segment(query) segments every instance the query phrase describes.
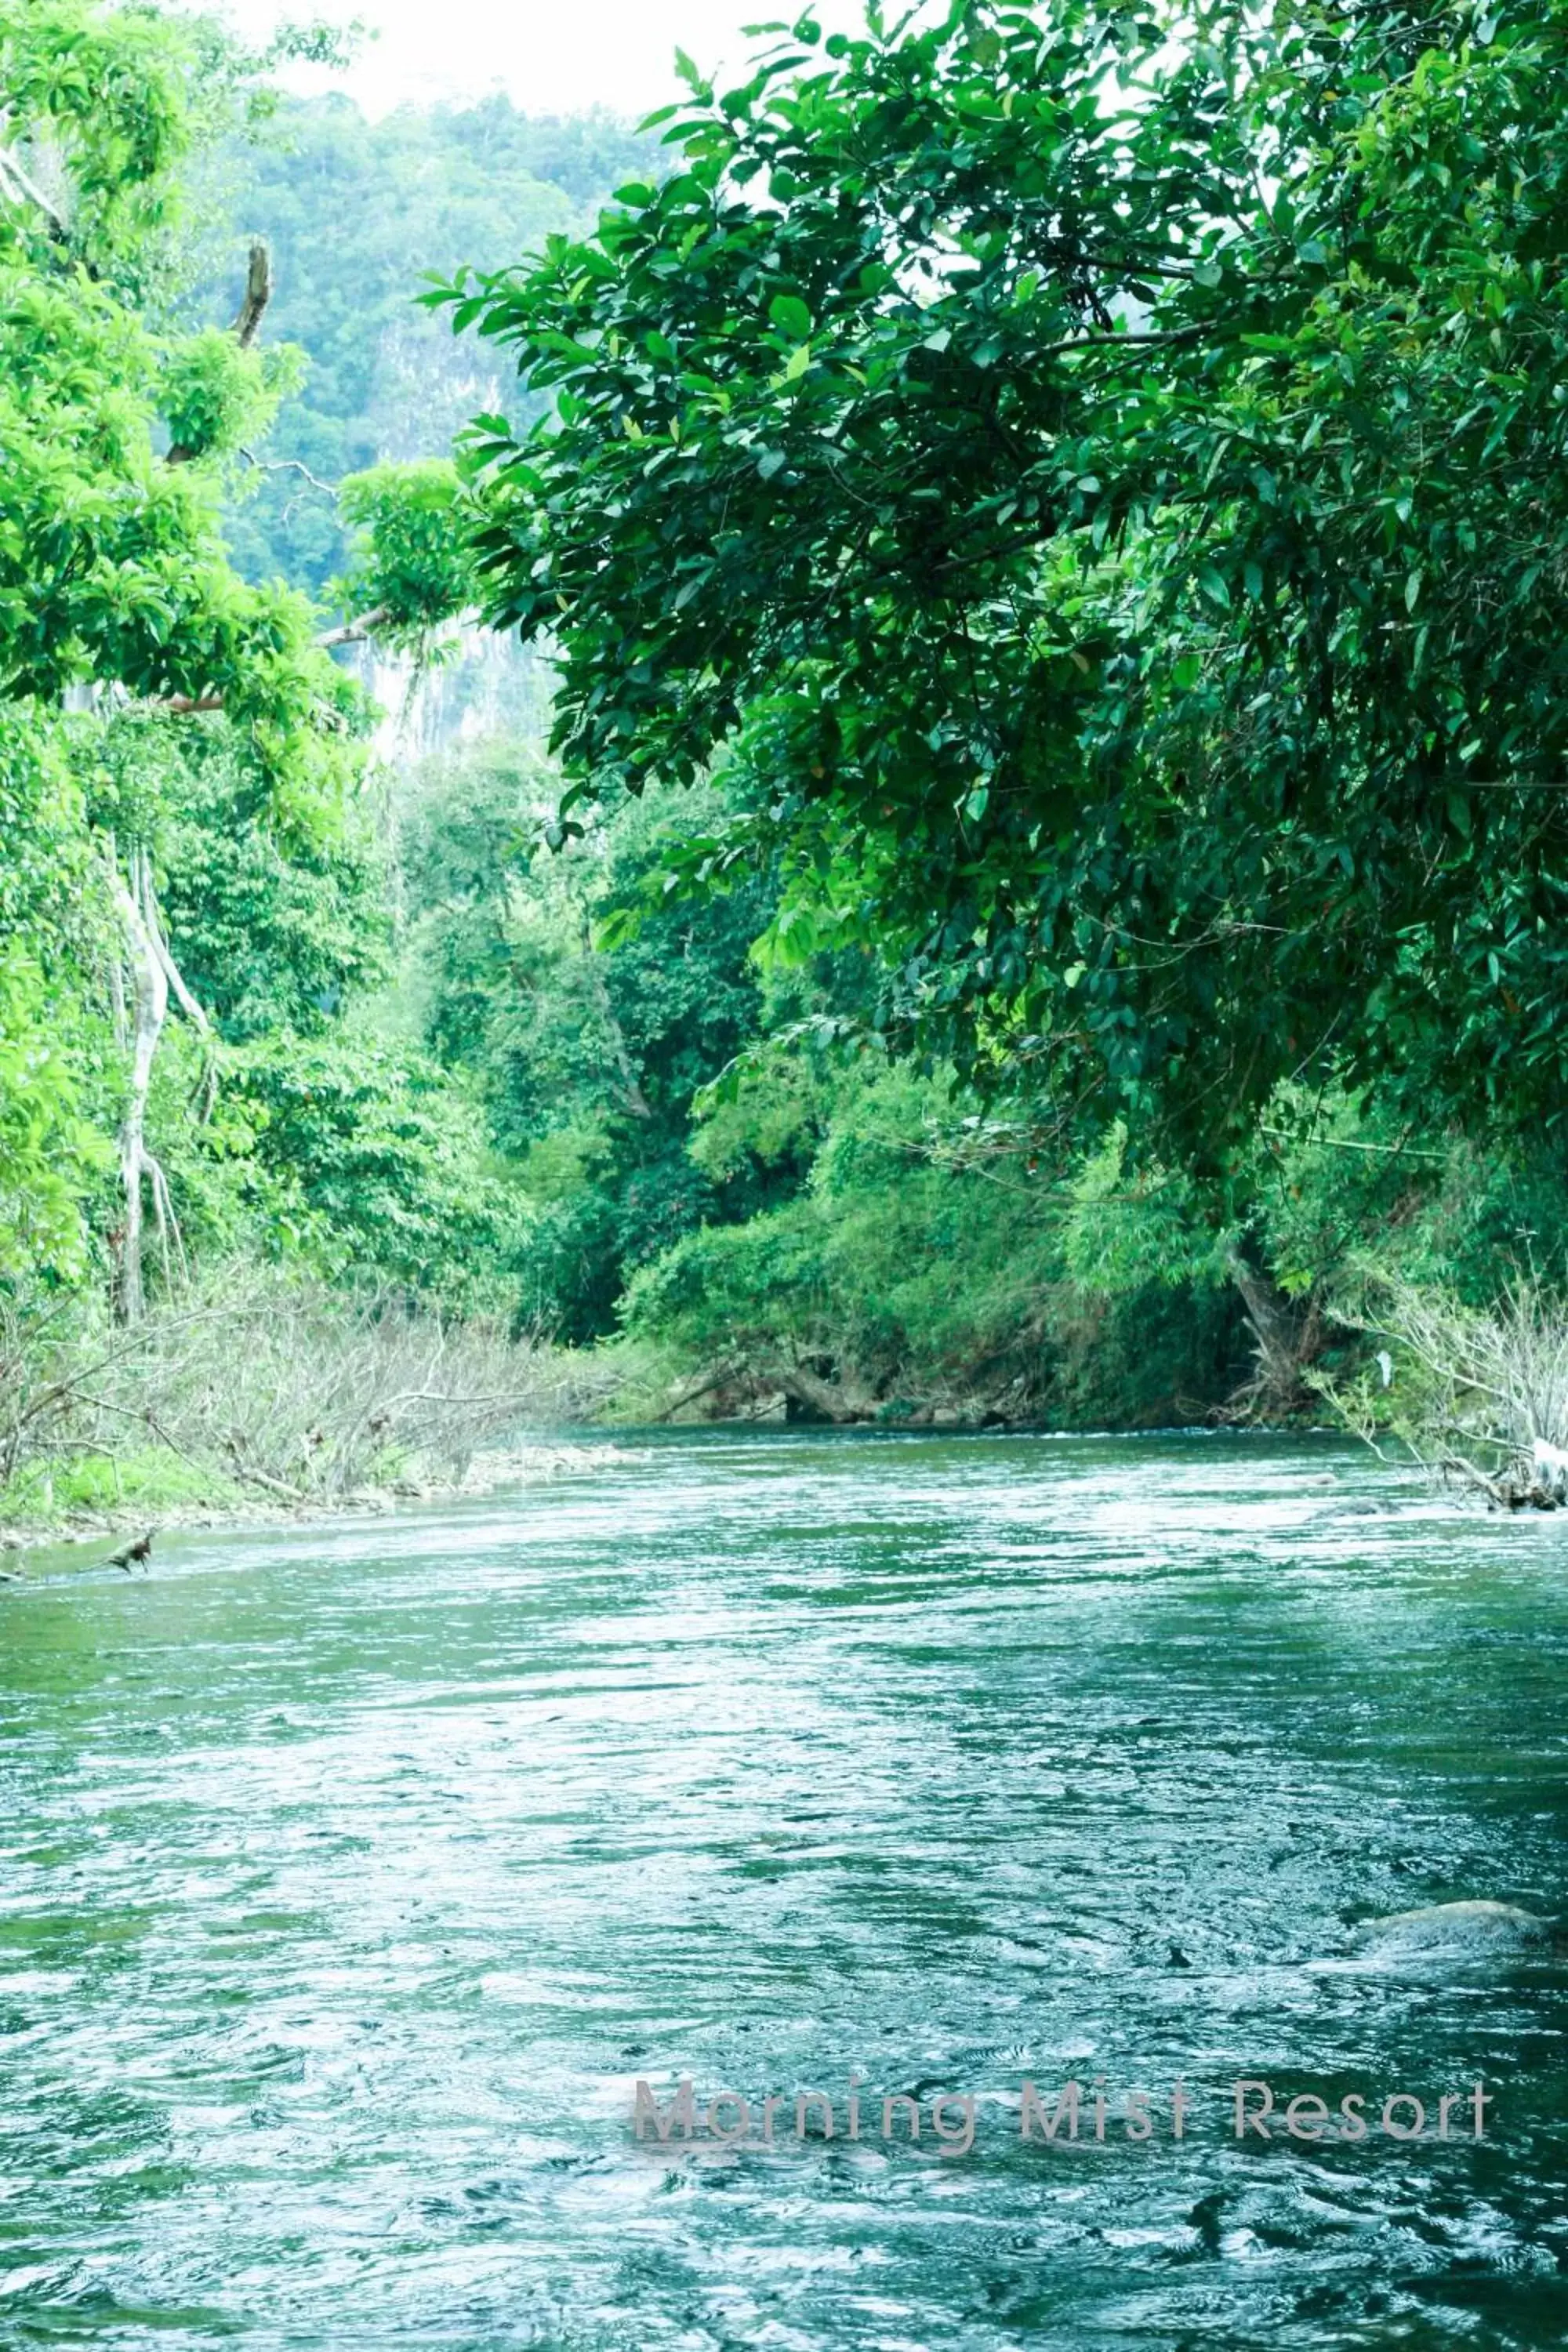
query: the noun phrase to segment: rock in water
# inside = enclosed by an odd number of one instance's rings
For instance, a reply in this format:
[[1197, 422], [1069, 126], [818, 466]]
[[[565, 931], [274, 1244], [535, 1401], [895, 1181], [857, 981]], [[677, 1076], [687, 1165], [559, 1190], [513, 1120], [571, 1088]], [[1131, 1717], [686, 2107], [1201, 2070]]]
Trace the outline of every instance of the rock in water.
[[1552, 1949], [1559, 1943], [1552, 1922], [1518, 1906], [1489, 1900], [1470, 1900], [1421, 1907], [1362, 1922], [1355, 1931], [1355, 1943], [1360, 1950], [1376, 1957], [1397, 1959], [1504, 1958]]

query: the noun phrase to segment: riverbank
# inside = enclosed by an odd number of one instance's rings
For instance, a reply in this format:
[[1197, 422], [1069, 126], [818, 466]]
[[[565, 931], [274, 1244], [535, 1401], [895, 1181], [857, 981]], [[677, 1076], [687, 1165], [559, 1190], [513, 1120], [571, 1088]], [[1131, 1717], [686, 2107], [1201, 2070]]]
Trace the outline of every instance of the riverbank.
[[0, 1517], [0, 1572], [15, 1576], [25, 1560], [41, 1552], [75, 1552], [110, 1543], [119, 1537], [205, 1529], [234, 1530], [329, 1522], [348, 1516], [384, 1516], [415, 1504], [477, 1498], [508, 1488], [553, 1483], [562, 1477], [639, 1459], [637, 1449], [595, 1442], [538, 1441], [478, 1454], [459, 1477], [406, 1476], [332, 1495], [302, 1495], [290, 1498], [235, 1489], [156, 1499], [147, 1495], [100, 1507], [63, 1509], [47, 1515]]
[[61, 1303], [40, 1293], [0, 1314], [0, 1544], [16, 1549], [156, 1528], [264, 1524], [369, 1510], [550, 1475], [581, 1457], [563, 1432], [584, 1426], [607, 1384], [590, 1366], [491, 1320], [453, 1320], [401, 1297], [336, 1294], [318, 1281], [272, 1267], [214, 1268], [178, 1300], [161, 1304], [131, 1328], [114, 1322], [105, 1298], [88, 1295]]

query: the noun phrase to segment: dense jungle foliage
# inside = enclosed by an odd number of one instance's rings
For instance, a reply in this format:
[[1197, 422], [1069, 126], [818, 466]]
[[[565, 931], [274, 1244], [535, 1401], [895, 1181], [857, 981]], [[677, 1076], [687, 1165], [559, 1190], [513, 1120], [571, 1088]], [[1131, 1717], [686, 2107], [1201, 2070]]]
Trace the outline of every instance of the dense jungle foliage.
[[[106, 1349], [278, 1283], [322, 1307], [597, 1350], [593, 1396], [621, 1414], [1136, 1425], [1222, 1414], [1384, 1413], [1394, 1359], [1375, 1346], [1389, 1284], [1479, 1314], [1523, 1270], [1550, 1291], [1562, 1270], [1564, 661], [1568, 8], [955, 6], [826, 43], [806, 16], [734, 92], [704, 84], [655, 126], [530, 121], [500, 99], [367, 124], [347, 100], [289, 101], [216, 24], [84, 0], [0, 0], [0, 1481], [48, 1456], [50, 1493], [87, 1492], [105, 1444], [59, 1411]], [[408, 720], [483, 658], [557, 681], [550, 740], [502, 693], [442, 734]], [[118, 1404], [146, 1494], [175, 1469], [164, 1432]]]

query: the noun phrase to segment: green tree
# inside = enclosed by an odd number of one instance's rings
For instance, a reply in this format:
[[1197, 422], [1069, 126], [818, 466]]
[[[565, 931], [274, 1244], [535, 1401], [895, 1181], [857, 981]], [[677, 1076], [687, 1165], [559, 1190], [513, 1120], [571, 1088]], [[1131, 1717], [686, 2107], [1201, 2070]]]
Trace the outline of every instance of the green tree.
[[[295, 591], [246, 583], [229, 562], [221, 518], [246, 436], [261, 429], [298, 373], [291, 353], [258, 340], [270, 287], [265, 250], [252, 252], [245, 296], [230, 327], [173, 325], [190, 173], [202, 149], [267, 110], [259, 67], [210, 22], [79, 0], [0, 0], [0, 790], [6, 853], [0, 864], [0, 1263], [79, 1279], [89, 1263], [89, 1226], [114, 1258], [121, 1312], [141, 1311], [144, 1215], [150, 1205], [169, 1265], [179, 1254], [169, 1147], [195, 1157], [190, 1129], [210, 1126], [226, 1036], [181, 966], [185, 940], [226, 1022], [258, 1024], [270, 1034], [374, 963], [374, 931], [348, 841], [371, 712], [331, 648], [374, 630], [423, 644], [468, 600], [469, 576], [450, 527], [455, 487], [448, 468], [384, 468], [349, 495], [356, 537], [345, 593], [374, 593], [376, 605], [334, 625]], [[192, 1055], [160, 1055], [174, 1013], [196, 1040]], [[193, 1059], [196, 1098], [175, 1111], [174, 1073]], [[105, 1198], [104, 1162], [119, 1163], [118, 1205]], [[342, 903], [359, 888], [359, 939]]]
[[736, 90], [693, 89], [669, 126], [672, 175], [627, 188], [588, 241], [553, 240], [537, 268], [456, 283], [454, 321], [516, 352], [523, 396], [552, 403], [531, 430], [481, 419], [468, 446], [491, 617], [561, 645], [557, 739], [576, 809], [596, 793], [689, 780], [729, 760], [749, 804], [715, 862], [765, 852], [783, 863], [782, 937], [864, 939], [887, 960], [889, 1005], [981, 1074], [1036, 1077], [1096, 1123], [1124, 1108], [1134, 1143], [1215, 1158], [1283, 1082], [1372, 1081], [1432, 1116], [1556, 1118], [1568, 1076], [1564, 957], [1568, 354], [1559, 261], [1568, 242], [1567, 9], [1415, 0], [1373, 10], [962, 0], [939, 19], [824, 41], [807, 16]]
[[740, 1223], [693, 1232], [631, 1278], [622, 1313], [631, 1340], [651, 1344], [662, 1372], [677, 1370], [661, 1402], [689, 1396], [744, 1412], [765, 1399], [793, 1420], [1007, 1421], [1134, 1426], [1191, 1419], [1222, 1405], [1247, 1369], [1239, 1307], [1204, 1227], [1174, 1182], [1120, 1188], [1120, 1141], [1079, 1168], [1046, 1150], [1044, 1133], [1027, 1119], [984, 1112], [945, 1069], [927, 1075], [869, 1048], [853, 1063], [816, 1061], [795, 1043], [768, 1052], [710, 1109], [692, 1148], [703, 1165], [728, 1168], [741, 1152], [805, 1160], [805, 1180], [788, 1198]]
[[560, 783], [539, 759], [501, 746], [438, 764], [405, 826], [404, 889], [411, 928], [405, 960], [418, 976], [418, 1020], [430, 1047], [477, 1084], [488, 1107], [490, 1134], [539, 1212], [524, 1270], [524, 1312], [579, 1341], [610, 1331], [627, 1276], [706, 1219], [722, 1223], [749, 1213], [779, 1190], [752, 1160], [710, 1172], [689, 1155], [693, 1101], [753, 1036], [762, 1015], [762, 986], [749, 952], [772, 908], [767, 882], [752, 877], [719, 900], [691, 902], [647, 887], [691, 822], [691, 795], [660, 808], [626, 801], [558, 856], [544, 845], [545, 823]]

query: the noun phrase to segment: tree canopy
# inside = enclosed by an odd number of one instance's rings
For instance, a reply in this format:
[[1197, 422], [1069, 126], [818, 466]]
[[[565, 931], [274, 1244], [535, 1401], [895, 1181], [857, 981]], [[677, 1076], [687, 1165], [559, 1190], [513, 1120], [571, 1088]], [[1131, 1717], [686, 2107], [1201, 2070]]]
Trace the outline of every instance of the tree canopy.
[[[374, 969], [380, 915], [360, 807], [373, 708], [331, 649], [370, 634], [420, 646], [473, 600], [449, 463], [379, 467], [342, 486], [350, 541], [339, 621], [279, 581], [247, 582], [231, 564], [223, 520], [244, 455], [300, 375], [299, 353], [261, 335], [271, 280], [265, 249], [254, 249], [237, 318], [183, 321], [193, 177], [203, 154], [267, 114], [264, 67], [211, 22], [80, 0], [0, 0], [0, 1274], [73, 1281], [107, 1255], [123, 1314], [140, 1312], [143, 1208], [151, 1202], [166, 1265], [182, 1248], [173, 1173], [185, 1222], [222, 1233], [260, 1202], [278, 1229], [329, 1222], [322, 1165], [302, 1179], [283, 1097], [289, 1055], [331, 991]], [[403, 1217], [360, 1209], [358, 1246], [399, 1255], [399, 1274], [422, 1281], [444, 1245], [435, 1193], [463, 1217], [445, 1128], [462, 1135], [460, 1109], [418, 1110], [438, 1077], [363, 1054], [339, 1088], [346, 1104], [377, 1099], [360, 1124], [404, 1139], [402, 1192], [423, 1196]], [[160, 1051], [172, 1012], [189, 1046]]]
[[750, 805], [686, 853], [699, 877], [765, 852], [784, 864], [779, 940], [867, 939], [889, 965], [889, 1005], [982, 1071], [1042, 1076], [1060, 1103], [1128, 1108], [1138, 1133], [1212, 1153], [1284, 1082], [1371, 1081], [1444, 1116], [1555, 1118], [1565, 1079], [1564, 837], [1568, 149], [1561, 106], [1568, 9], [1415, 0], [1374, 7], [961, 4], [844, 39], [801, 17], [732, 91], [702, 81], [667, 122], [670, 176], [626, 185], [589, 240], [552, 239], [538, 266], [458, 280], [440, 299], [517, 359], [522, 393], [552, 403], [531, 427], [481, 418], [467, 446], [489, 615], [560, 647], [556, 740], [576, 798], [733, 768]]

